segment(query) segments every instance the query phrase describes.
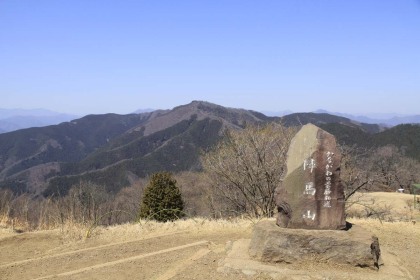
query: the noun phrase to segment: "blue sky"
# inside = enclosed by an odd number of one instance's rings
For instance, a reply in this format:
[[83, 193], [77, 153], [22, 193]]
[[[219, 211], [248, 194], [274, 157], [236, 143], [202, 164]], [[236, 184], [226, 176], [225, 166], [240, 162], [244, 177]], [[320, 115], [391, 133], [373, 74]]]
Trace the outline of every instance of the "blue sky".
[[225, 106], [265, 111], [312, 111], [321, 108], [345, 113], [390, 112], [420, 115], [420, 0], [354, 0], [350, 1], [332, 0], [255, 1], [237, 0], [185, 1], [181, 0], [119, 1], [0, 0], [0, 108], [44, 108], [62, 112], [79, 114], [112, 112], [128, 113], [140, 108], [170, 108], [196, 100], [205, 100]]

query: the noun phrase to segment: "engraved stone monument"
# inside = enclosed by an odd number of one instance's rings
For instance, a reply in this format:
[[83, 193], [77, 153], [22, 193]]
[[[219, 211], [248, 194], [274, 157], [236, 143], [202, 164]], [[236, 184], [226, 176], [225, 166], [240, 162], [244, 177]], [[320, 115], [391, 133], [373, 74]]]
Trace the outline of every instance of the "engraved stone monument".
[[298, 263], [308, 261], [339, 263], [362, 267], [368, 267], [374, 265], [378, 268], [381, 263], [378, 259], [379, 244], [375, 247], [372, 242], [371, 234], [362, 228], [356, 225], [346, 228], [344, 190], [340, 180], [340, 170], [341, 154], [337, 147], [335, 137], [327, 132], [311, 124], [307, 124], [298, 132], [292, 140], [288, 151], [287, 166], [287, 173], [282, 185], [276, 189], [276, 202], [278, 210], [278, 216], [276, 221], [261, 221], [255, 225], [248, 250], [250, 257], [258, 261], [276, 263], [280, 262], [289, 263]]
[[341, 154], [337, 147], [336, 141], [334, 136], [312, 124], [307, 124], [298, 132], [292, 140], [289, 148], [287, 162], [287, 174], [281, 186], [276, 189], [276, 202], [278, 209], [277, 225], [286, 228], [317, 229], [330, 229], [334, 230], [345, 229], [346, 225], [345, 218], [345, 210], [344, 191], [340, 179], [340, 170]]

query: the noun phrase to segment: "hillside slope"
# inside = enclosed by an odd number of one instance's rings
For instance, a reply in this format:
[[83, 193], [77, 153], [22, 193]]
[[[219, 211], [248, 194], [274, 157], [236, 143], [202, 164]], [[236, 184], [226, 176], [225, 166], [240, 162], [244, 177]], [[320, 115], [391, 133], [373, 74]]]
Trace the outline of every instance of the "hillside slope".
[[200, 153], [210, 148], [222, 137], [224, 128], [240, 129], [249, 124], [280, 122], [288, 126], [305, 124], [311, 122], [335, 135], [340, 143], [370, 147], [391, 144], [403, 149], [412, 156], [420, 160], [420, 142], [416, 140], [420, 134], [420, 126], [412, 125], [404, 125], [385, 130], [378, 125], [361, 124], [346, 118], [326, 114], [302, 113], [285, 116], [281, 118], [269, 117], [257, 112], [242, 109], [228, 108], [202, 101], [194, 101], [189, 104], [176, 107], [171, 110], [159, 110], [140, 114], [120, 115], [113, 114], [99, 115], [91, 115], [69, 122], [46, 127], [25, 129], [0, 135], [0, 188], [9, 188], [17, 192], [27, 192], [48, 195], [56, 194], [65, 195], [70, 187], [82, 181], [89, 181], [106, 187], [108, 191], [115, 192], [140, 177], [144, 177], [154, 172], [163, 170], [175, 172], [200, 169], [199, 160]]
[[91, 115], [71, 122], [49, 127], [26, 129], [0, 135], [0, 186], [11, 188], [15, 191], [41, 193], [48, 195], [55, 193], [65, 194], [70, 187], [83, 179], [106, 186], [109, 191], [117, 191], [122, 187], [128, 185], [132, 180], [160, 170], [177, 171], [197, 169], [200, 151], [207, 149], [218, 141], [226, 127], [242, 128], [248, 123], [262, 123], [272, 119], [257, 112], [227, 108], [206, 102], [196, 101], [170, 110], [128, 115]]

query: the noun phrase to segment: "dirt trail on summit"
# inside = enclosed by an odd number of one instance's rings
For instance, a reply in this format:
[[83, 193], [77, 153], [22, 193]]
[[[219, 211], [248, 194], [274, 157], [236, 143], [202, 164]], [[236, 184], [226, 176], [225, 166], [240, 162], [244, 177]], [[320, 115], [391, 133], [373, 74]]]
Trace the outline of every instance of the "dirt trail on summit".
[[[249, 222], [233, 224], [230, 220], [217, 224], [197, 219], [193, 222], [183, 221], [162, 224], [126, 225], [96, 229], [91, 238], [83, 240], [70, 240], [57, 230], [33, 232], [18, 234], [0, 228], [0, 279], [5, 280], [53, 279], [99, 279], [103, 280], [144, 279], [166, 280], [171, 279], [210, 279], [214, 280], [247, 279], [363, 279], [371, 280], [384, 279], [420, 279], [420, 223], [415, 224], [406, 222], [390, 223], [364, 219], [353, 219], [349, 221], [356, 224], [378, 236], [385, 264], [377, 271], [373, 267], [361, 268], [325, 263], [308, 262], [302, 265], [278, 264], [274, 265], [258, 264], [246, 257], [248, 248], [243, 246], [242, 251], [235, 251], [232, 245], [238, 240], [250, 240], [254, 223]], [[281, 275], [276, 276], [268, 271], [282, 271]]]

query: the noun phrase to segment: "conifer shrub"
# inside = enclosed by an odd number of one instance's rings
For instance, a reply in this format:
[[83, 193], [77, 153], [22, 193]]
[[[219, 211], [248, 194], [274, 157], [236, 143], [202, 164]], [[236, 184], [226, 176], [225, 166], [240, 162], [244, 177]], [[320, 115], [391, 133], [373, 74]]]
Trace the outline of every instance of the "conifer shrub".
[[145, 219], [151, 219], [162, 222], [171, 221], [178, 219], [184, 216], [183, 207], [184, 209], [184, 203], [181, 195], [180, 190], [177, 186], [176, 180], [172, 178], [171, 174], [167, 172], [159, 172], [152, 175], [150, 180], [144, 192], [144, 193], [140, 208], [139, 217]]

